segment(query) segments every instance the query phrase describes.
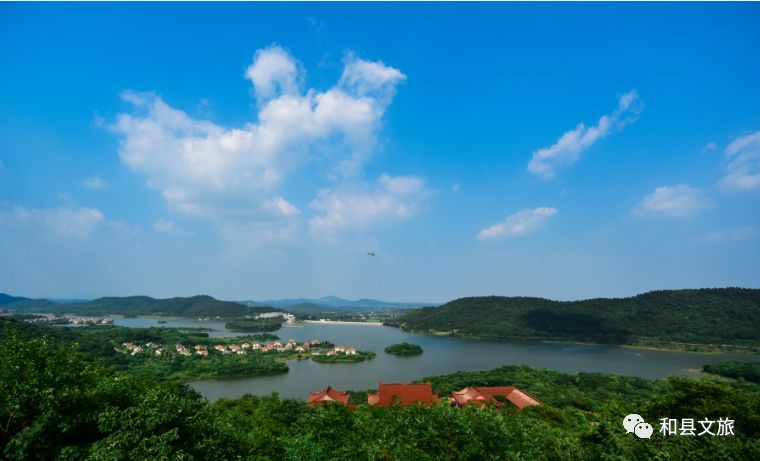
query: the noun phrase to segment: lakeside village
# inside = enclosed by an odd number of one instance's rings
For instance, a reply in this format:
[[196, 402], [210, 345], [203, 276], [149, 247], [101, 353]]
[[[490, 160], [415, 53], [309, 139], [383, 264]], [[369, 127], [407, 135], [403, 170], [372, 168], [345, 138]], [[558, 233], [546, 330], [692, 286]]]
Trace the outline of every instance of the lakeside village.
[[[489, 402], [495, 403], [497, 409], [503, 408], [518, 409], [544, 403], [524, 390], [510, 385], [510, 387], [467, 387], [459, 391], [452, 390], [452, 396], [447, 398], [448, 403], [455, 407], [463, 407], [469, 404], [478, 404], [483, 405]], [[228, 355], [245, 355], [249, 350], [265, 353], [272, 351], [279, 352], [293, 351], [300, 353], [311, 352], [312, 357], [322, 354], [311, 349], [330, 347], [331, 343], [314, 340], [299, 345], [296, 340], [290, 339], [284, 344], [278, 340], [270, 344], [250, 343], [223, 345], [217, 345], [209, 352], [209, 346], [196, 345], [191, 348], [179, 343], [174, 345], [175, 352], [186, 357], [195, 354], [206, 357], [212, 352]], [[441, 401], [437, 393], [433, 394], [430, 382], [410, 384], [405, 382], [397, 384], [379, 382], [377, 393], [367, 392], [367, 403], [372, 406], [388, 406], [394, 402], [401, 405], [408, 405], [420, 402], [426, 405], [437, 404]], [[114, 347], [115, 352], [133, 355], [144, 354], [175, 357], [175, 353], [166, 346], [149, 342], [143, 346], [125, 342], [122, 349]], [[338, 402], [352, 409], [357, 407], [348, 404], [350, 392], [340, 392], [328, 386], [324, 391], [309, 392], [307, 404], [315, 405], [330, 402]], [[42, 317], [23, 320], [29, 323], [57, 321], [67, 321], [73, 324], [113, 324], [111, 319], [50, 317]], [[334, 350], [325, 351], [326, 356], [343, 355], [357, 355], [357, 349], [334, 346]], [[0, 318], [13, 316], [0, 310]], [[263, 318], [283, 315], [280, 313], [272, 313]]]
[[[79, 318], [57, 317], [38, 317], [21, 320], [27, 323], [31, 323], [46, 322], [58, 324], [63, 323], [78, 324], [94, 324], [92, 325], [103, 324], [108, 325], [113, 323], [113, 319], [107, 318]], [[6, 313], [2, 310], [0, 310], [0, 317], [14, 317], [14, 314]]]
[[[331, 343], [314, 340], [299, 345], [296, 340], [290, 339], [284, 344], [278, 340], [270, 344], [252, 343], [244, 343], [240, 345], [232, 344], [227, 346], [223, 345], [216, 345], [210, 350], [226, 355], [244, 355], [250, 350], [265, 353], [271, 351], [281, 352], [292, 351], [300, 353], [310, 352], [313, 357], [322, 353], [311, 349], [328, 347]], [[144, 347], [126, 342], [121, 344], [125, 349], [114, 348], [115, 352], [127, 353], [131, 355], [142, 354], [154, 354], [158, 356], [167, 355], [174, 357], [175, 353], [166, 346], [149, 342]], [[209, 353], [209, 346], [199, 345], [188, 347], [178, 343], [173, 346], [177, 354], [187, 356], [195, 354], [207, 357]], [[337, 347], [324, 353], [328, 356], [341, 354], [350, 355], [356, 355], [357, 349], [341, 347]]]
[[[488, 401], [495, 403], [496, 408], [519, 409], [533, 405], [542, 405], [541, 401], [524, 390], [510, 385], [510, 387], [467, 387], [459, 391], [452, 391], [452, 396], [443, 401], [455, 407], [463, 407], [469, 404], [485, 405]], [[199, 355], [208, 357], [210, 352], [228, 355], [243, 355], [250, 351], [267, 352], [271, 351], [282, 352], [288, 351], [303, 352], [311, 351], [311, 355], [315, 356], [323, 353], [311, 349], [328, 346], [330, 343], [315, 340], [298, 344], [293, 338], [284, 344], [278, 341], [269, 344], [251, 343], [225, 345], [216, 345], [210, 351], [208, 346], [197, 345], [188, 347], [178, 343], [174, 345], [176, 353], [185, 356]], [[395, 384], [379, 382], [377, 393], [367, 393], [367, 403], [372, 406], [388, 406], [393, 402], [402, 405], [408, 405], [420, 402], [426, 405], [439, 403], [440, 399], [437, 393], [432, 393], [431, 383], [413, 384], [405, 383]], [[348, 404], [350, 392], [340, 392], [328, 386], [324, 391], [309, 392], [307, 403], [313, 405], [336, 401], [354, 410], [356, 406]], [[165, 355], [174, 357], [175, 353], [164, 346], [150, 342], [143, 347], [130, 343], [123, 343], [124, 349], [114, 348], [115, 351], [132, 355], [145, 354]], [[333, 350], [326, 351], [324, 355], [356, 355], [356, 349], [336, 346]]]

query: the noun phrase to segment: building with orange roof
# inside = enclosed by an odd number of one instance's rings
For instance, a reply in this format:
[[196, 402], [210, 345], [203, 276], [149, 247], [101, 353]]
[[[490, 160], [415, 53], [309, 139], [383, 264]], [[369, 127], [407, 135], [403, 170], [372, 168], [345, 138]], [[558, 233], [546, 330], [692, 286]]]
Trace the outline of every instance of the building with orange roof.
[[394, 397], [399, 397], [401, 405], [407, 405], [419, 402], [429, 405], [431, 401], [438, 402], [439, 400], [438, 394], [432, 394], [431, 382], [420, 384], [409, 384], [404, 381], [402, 384], [388, 384], [380, 381], [377, 394], [368, 393], [368, 403], [371, 405], [378, 405], [386, 407], [391, 403]]
[[335, 401], [342, 403], [347, 406], [350, 395], [350, 393], [337, 391], [328, 386], [327, 390], [321, 391], [317, 391], [313, 394], [309, 391], [309, 397], [306, 404], [318, 404], [326, 402]]
[[539, 405], [543, 403], [538, 399], [529, 394], [524, 390], [512, 386], [508, 387], [467, 387], [459, 391], [452, 391], [452, 397], [448, 400], [455, 406], [461, 407], [473, 402], [483, 404], [490, 400], [496, 401], [498, 406], [504, 406], [493, 397], [500, 396], [504, 397], [519, 409], [533, 405]]

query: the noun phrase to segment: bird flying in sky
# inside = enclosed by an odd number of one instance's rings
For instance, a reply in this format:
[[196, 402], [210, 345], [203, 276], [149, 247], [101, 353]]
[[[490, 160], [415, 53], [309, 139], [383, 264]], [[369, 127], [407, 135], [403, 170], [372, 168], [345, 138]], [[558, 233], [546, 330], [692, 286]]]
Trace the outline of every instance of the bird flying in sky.
[[374, 256], [376, 255], [373, 253], [369, 253], [368, 251], [367, 255]]

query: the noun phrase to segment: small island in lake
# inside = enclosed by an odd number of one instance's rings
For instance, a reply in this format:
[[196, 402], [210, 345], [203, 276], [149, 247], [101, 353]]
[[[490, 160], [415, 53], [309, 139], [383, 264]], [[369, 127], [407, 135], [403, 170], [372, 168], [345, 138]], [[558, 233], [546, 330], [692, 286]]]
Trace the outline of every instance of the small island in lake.
[[331, 350], [323, 353], [313, 354], [312, 359], [313, 361], [326, 363], [349, 362], [359, 362], [376, 357], [377, 356], [374, 352], [358, 351], [352, 348], [347, 349], [343, 347], [336, 347], [335, 350]]
[[385, 348], [385, 352], [391, 354], [399, 356], [409, 356], [418, 355], [423, 353], [423, 349], [418, 345], [409, 344], [405, 342], [401, 343], [390, 346]]

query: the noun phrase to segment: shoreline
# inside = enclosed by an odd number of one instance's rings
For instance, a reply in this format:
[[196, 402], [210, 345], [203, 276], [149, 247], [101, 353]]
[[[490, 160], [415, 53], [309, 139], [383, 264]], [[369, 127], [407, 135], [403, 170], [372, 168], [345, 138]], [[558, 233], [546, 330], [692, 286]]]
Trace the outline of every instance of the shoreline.
[[307, 323], [318, 324], [333, 324], [356, 325], [378, 325], [383, 326], [382, 322], [352, 322], [330, 321], [318, 321], [304, 320], [303, 322]]
[[[711, 355], [725, 354], [748, 355], [754, 356], [760, 353], [749, 350], [751, 348], [760, 350], [760, 346], [748, 346], [726, 345], [673, 343], [675, 345], [684, 346], [684, 348], [672, 347], [674, 348], [655, 347], [648, 345], [608, 344], [603, 344], [591, 342], [566, 341], [546, 339], [549, 337], [531, 336], [513, 336], [502, 339], [476, 336], [469, 337], [465, 336], [455, 336], [450, 334], [450, 332], [435, 331], [427, 332], [414, 332], [401, 329], [406, 333], [417, 334], [429, 336], [449, 336], [453, 338], [464, 339], [477, 340], [533, 342], [540, 342], [550, 344], [566, 344], [605, 347], [615, 347], [673, 352], [694, 354]], [[685, 347], [698, 347], [712, 348], [721, 347], [730, 347], [737, 348], [737, 350], [689, 350], [688, 351]]]

